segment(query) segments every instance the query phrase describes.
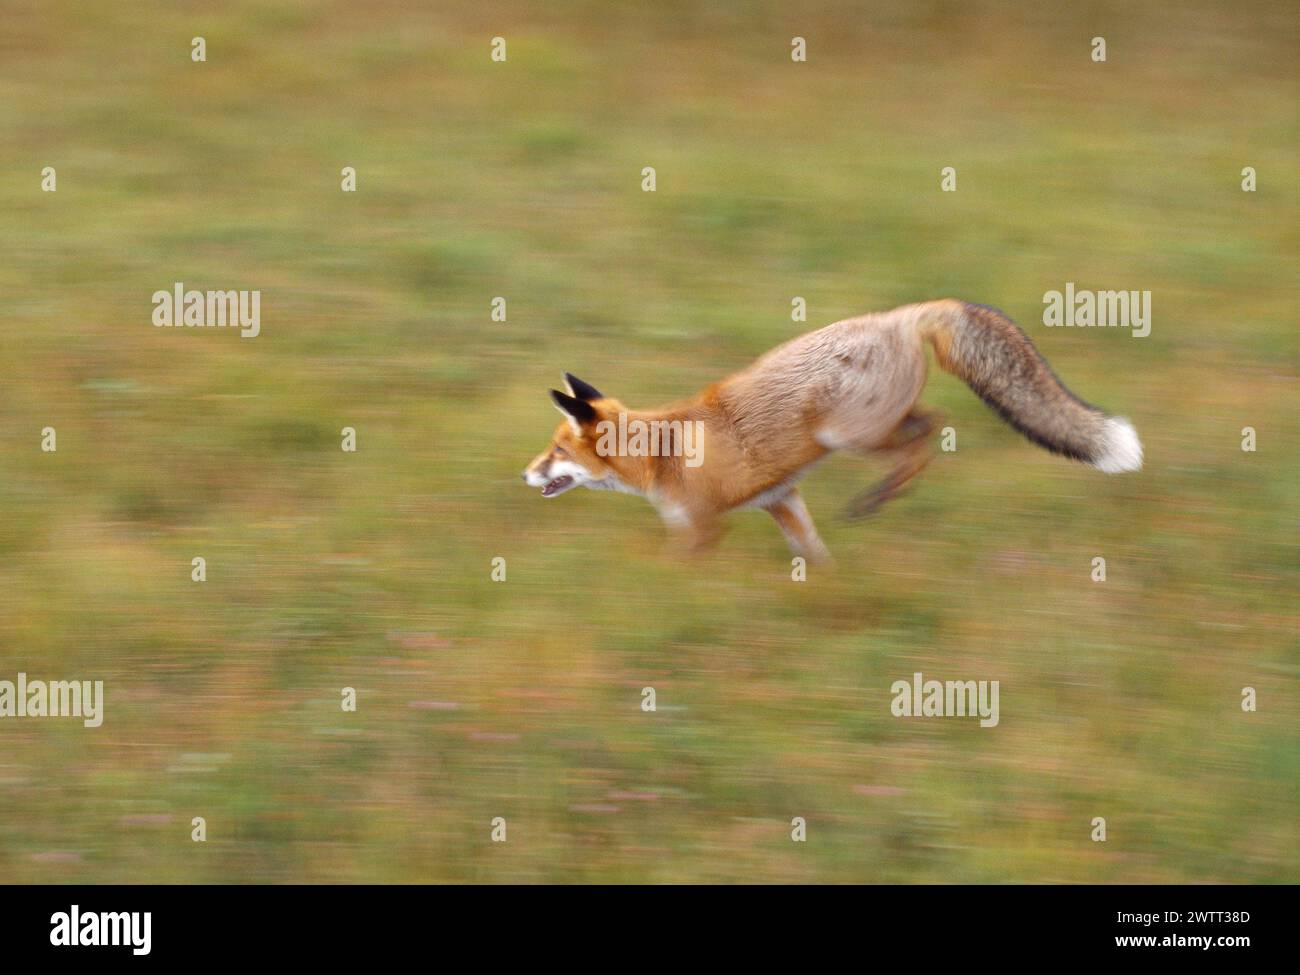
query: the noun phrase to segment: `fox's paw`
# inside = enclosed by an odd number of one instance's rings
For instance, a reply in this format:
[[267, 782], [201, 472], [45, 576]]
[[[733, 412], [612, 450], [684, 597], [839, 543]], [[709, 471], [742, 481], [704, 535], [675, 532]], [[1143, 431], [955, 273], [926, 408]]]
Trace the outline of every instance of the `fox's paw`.
[[886, 486], [881, 486], [866, 491], [849, 502], [842, 511], [842, 519], [849, 521], [857, 521], [862, 520], [876, 513], [887, 501], [901, 493], [899, 489], [890, 489]]

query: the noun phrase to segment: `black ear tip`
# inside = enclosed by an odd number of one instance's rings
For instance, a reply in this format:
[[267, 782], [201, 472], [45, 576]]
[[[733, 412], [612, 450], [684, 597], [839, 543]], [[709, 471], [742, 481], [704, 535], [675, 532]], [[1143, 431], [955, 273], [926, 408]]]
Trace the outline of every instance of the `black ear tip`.
[[588, 402], [560, 391], [552, 389], [550, 393], [551, 397], [560, 410], [580, 423], [593, 422], [596, 418], [596, 411]]
[[565, 371], [564, 379], [576, 398], [586, 401], [604, 398], [602, 393], [594, 387], [580, 379], [571, 373]]
[[580, 399], [560, 390], [552, 389], [549, 392], [551, 397], [555, 404], [565, 411], [573, 415], [575, 410], [586, 405]]

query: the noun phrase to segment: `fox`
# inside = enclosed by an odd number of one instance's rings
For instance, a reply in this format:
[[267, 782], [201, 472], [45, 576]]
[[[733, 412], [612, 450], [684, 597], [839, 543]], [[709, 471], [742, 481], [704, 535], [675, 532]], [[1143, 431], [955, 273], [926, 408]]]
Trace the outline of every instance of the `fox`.
[[646, 498], [691, 554], [706, 551], [719, 541], [724, 514], [741, 509], [764, 510], [774, 519], [792, 553], [814, 563], [829, 560], [798, 486], [810, 469], [836, 450], [889, 459], [889, 474], [848, 504], [847, 517], [864, 518], [904, 492], [931, 459], [927, 438], [939, 425], [939, 414], [917, 405], [928, 375], [927, 345], [941, 368], [961, 379], [1012, 428], [1048, 451], [1112, 474], [1141, 470], [1144, 450], [1133, 424], [1076, 398], [1060, 381], [1026, 334], [1000, 309], [956, 299], [939, 299], [845, 319], [793, 338], [687, 400], [652, 410], [634, 411], [568, 372], [564, 374], [567, 391], [549, 390], [553, 405], [564, 415], [549, 446], [524, 469], [523, 481], [550, 500], [579, 487], [629, 493]]

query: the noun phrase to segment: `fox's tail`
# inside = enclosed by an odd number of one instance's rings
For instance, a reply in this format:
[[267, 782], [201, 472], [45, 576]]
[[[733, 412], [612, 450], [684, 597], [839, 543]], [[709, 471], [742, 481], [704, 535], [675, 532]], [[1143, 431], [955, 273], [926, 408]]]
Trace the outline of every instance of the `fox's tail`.
[[940, 367], [962, 379], [1012, 426], [1034, 442], [1055, 453], [1083, 461], [1109, 474], [1141, 469], [1143, 450], [1135, 429], [1126, 419], [1113, 417], [1078, 399], [1061, 383], [1025, 333], [998, 309], [949, 299], [915, 306], [918, 333], [933, 344]]

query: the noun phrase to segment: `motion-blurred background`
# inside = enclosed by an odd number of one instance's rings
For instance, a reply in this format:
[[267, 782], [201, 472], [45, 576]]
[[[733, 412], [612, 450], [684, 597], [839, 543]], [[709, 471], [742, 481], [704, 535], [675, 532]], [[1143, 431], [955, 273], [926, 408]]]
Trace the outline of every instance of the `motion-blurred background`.
[[[1293, 3], [437, 3], [86, 3], [8, 0], [0, 10], [0, 678], [105, 680], [104, 726], [54, 719], [0, 719], [0, 877], [16, 882], [481, 881], [1296, 882], [1297, 870], [1296, 14]], [[690, 394], [790, 336], [845, 316], [945, 295], [998, 305], [1022, 324], [1072, 390], [1136, 423], [1149, 461], [1142, 474], [1111, 478], [1035, 449], [937, 369], [925, 397], [959, 433], [907, 496], [862, 525], [838, 522], [839, 508], [883, 471], [851, 456], [831, 459], [806, 481], [805, 497], [838, 564], [794, 583], [784, 542], [763, 514], [737, 515], [718, 555], [689, 565], [662, 551], [660, 522], [643, 501], [581, 491], [547, 503], [518, 480], [558, 420], [545, 395], [565, 368], [639, 408]], [[892, 718], [890, 684], [920, 671], [928, 678], [1001, 681], [1001, 724]], [[188, 287], [262, 291], [261, 335], [152, 327], [152, 292]], [[1152, 290], [1153, 331], [1044, 328], [1042, 295], [1065, 287]], [[808, 300], [808, 324], [791, 322], [792, 297]], [[790, 60], [792, 37], [807, 38], [808, 62]], [[939, 191], [942, 167], [956, 168], [958, 191]], [[356, 167], [357, 192], [340, 191], [342, 167]], [[342, 427], [357, 428], [357, 452], [340, 450]], [[808, 842], [791, 842], [792, 818], [807, 819]], [[57, 453], [39, 450], [45, 426], [57, 428]], [[340, 711], [345, 686], [358, 689], [357, 713]], [[508, 842], [491, 842], [492, 818], [507, 820]], [[207, 582], [190, 581], [193, 557], [207, 559]], [[492, 37], [507, 39], [507, 61], [489, 59]], [[57, 192], [39, 191], [45, 166], [57, 169]], [[1257, 689], [1258, 712], [1242, 712], [1242, 688]], [[507, 298], [507, 322], [489, 320], [496, 296]]]

